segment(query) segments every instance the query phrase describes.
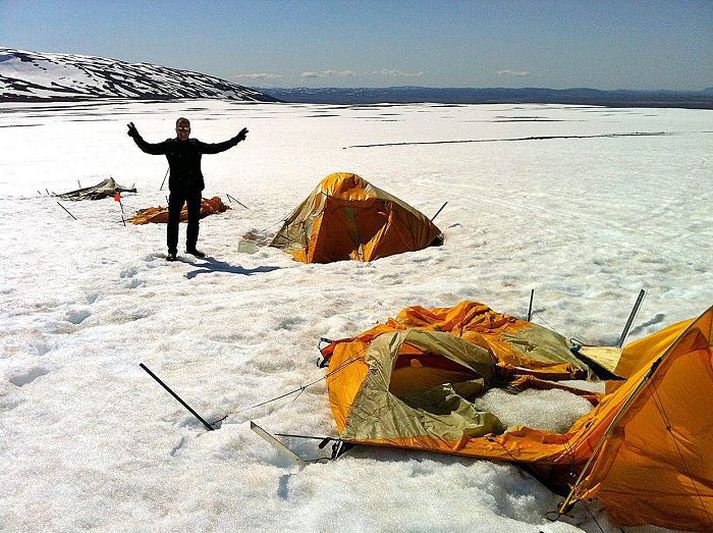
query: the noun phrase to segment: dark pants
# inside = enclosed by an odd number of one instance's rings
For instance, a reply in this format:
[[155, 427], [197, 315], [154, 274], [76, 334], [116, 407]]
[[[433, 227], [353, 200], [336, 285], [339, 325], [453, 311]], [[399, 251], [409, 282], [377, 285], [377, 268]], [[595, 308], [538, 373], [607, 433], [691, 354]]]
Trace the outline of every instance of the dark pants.
[[169, 198], [169, 216], [167, 232], [167, 240], [168, 252], [173, 254], [177, 253], [177, 248], [180, 216], [180, 212], [184, 204], [187, 203], [188, 211], [188, 222], [186, 244], [186, 249], [191, 250], [196, 248], [199, 230], [200, 211], [201, 203], [201, 191], [190, 192], [180, 191], [171, 191]]

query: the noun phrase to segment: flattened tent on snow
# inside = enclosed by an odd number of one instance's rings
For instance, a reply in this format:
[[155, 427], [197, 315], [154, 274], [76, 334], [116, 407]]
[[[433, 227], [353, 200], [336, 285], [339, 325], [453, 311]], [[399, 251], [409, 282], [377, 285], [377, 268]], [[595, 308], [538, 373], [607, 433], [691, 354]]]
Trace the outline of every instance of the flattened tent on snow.
[[370, 184], [362, 178], [353, 173], [334, 173], [324, 178], [314, 191], [295, 209], [269, 245], [285, 250], [297, 260], [307, 263], [323, 263], [351, 259], [362, 261], [370, 261], [395, 254], [422, 249], [431, 245], [442, 244], [443, 236], [439, 229], [424, 215], [401, 200]]
[[[128, 220], [134, 224], [163, 223], [168, 223], [168, 207], [153, 207], [140, 210], [133, 217]], [[210, 199], [202, 198], [201, 202], [200, 217], [202, 219], [210, 215], [224, 212], [231, 208], [225, 205], [219, 197], [214, 197]], [[188, 220], [187, 206], [184, 206], [180, 213], [180, 221], [184, 222]]]
[[[570, 492], [563, 509], [585, 499], [598, 498], [619, 525], [658, 525], [662, 527], [710, 530], [713, 526], [713, 416], [709, 408], [713, 400], [713, 306], [697, 319], [678, 323], [623, 348], [617, 369], [627, 381], [610, 382], [604, 396], [565, 388], [589, 399], [596, 407], [561, 434], [516, 425], [505, 432], [495, 415], [476, 409], [472, 400], [490, 387], [507, 385], [512, 389], [563, 387], [561, 383], [539, 379], [536, 374], [549, 364], [576, 368], [578, 363], [566, 360], [564, 351], [550, 359], [548, 348], [528, 362], [538, 343], [516, 319], [510, 325], [524, 329], [509, 332], [499, 326], [504, 315], [472, 311], [482, 305], [469, 302], [452, 309], [424, 310], [420, 308], [404, 309], [398, 318], [353, 338], [336, 341], [324, 348], [323, 355], [329, 364], [327, 383], [331, 408], [341, 437], [348, 442], [433, 451], [526, 464], [544, 483]], [[517, 352], [518, 368], [535, 370], [535, 376], [510, 368], [511, 348]], [[557, 333], [538, 332], [541, 339]], [[498, 344], [504, 342], [511, 344], [504, 352]], [[461, 317], [454, 321], [441, 320], [449, 316]]]
[[114, 197], [117, 193], [128, 192], [136, 193], [136, 188], [127, 188], [116, 183], [114, 179], [110, 177], [93, 186], [80, 189], [56, 195], [64, 200], [78, 201], [81, 200], [96, 200], [110, 197]]

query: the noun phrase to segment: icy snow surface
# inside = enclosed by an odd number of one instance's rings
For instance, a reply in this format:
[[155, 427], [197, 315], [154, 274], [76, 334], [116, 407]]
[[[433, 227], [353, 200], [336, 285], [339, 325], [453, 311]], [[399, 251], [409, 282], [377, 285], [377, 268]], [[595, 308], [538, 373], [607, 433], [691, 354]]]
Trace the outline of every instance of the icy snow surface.
[[[618, 336], [639, 288], [649, 289], [630, 339], [700, 313], [713, 302], [712, 252], [713, 234], [713, 111], [666, 109], [615, 109], [546, 105], [412, 105], [332, 106], [184, 101], [168, 103], [113, 102], [86, 104], [5, 104], [0, 111], [0, 365], [0, 530], [234, 531], [239, 530], [334, 531], [552, 531], [599, 530], [591, 521], [548, 523], [543, 517], [560, 499], [514, 465], [376, 448], [358, 448], [335, 463], [310, 465], [300, 472], [248, 429], [250, 418], [272, 431], [331, 436], [335, 431], [322, 381], [300, 394], [251, 411], [246, 408], [324, 375], [316, 366], [318, 338], [354, 335], [409, 305], [449, 306], [470, 298], [519, 316], [526, 314], [530, 288], [535, 288], [535, 320], [568, 336], [611, 344]], [[250, 230], [266, 238], [324, 176], [337, 170], [356, 173], [430, 215], [449, 202], [436, 221], [445, 233], [445, 245], [369, 263], [300, 264], [276, 249], [262, 247], [252, 255], [238, 253], [239, 238]], [[122, 199], [127, 212], [165, 203], [165, 157], [142, 154], [125, 133], [129, 120], [153, 143], [171, 136], [177, 116], [191, 118], [194, 136], [209, 143], [228, 139], [246, 125], [249, 139], [227, 153], [204, 157], [205, 196], [230, 194], [246, 205], [203, 220], [199, 244], [209, 258], [165, 262], [165, 225], [122, 226], [118, 204], [111, 199], [62, 204], [79, 219], [73, 221], [44, 190], [63, 192], [113, 177], [125, 187], [135, 183], [139, 193]], [[221, 429], [209, 433], [138, 366], [143, 361], [210, 421], [228, 415]], [[345, 148], [354, 145], [485, 139], [489, 142]], [[312, 442], [288, 441], [304, 457], [324, 454]], [[553, 136], [557, 139], [506, 141], [515, 138]], [[600, 137], [640, 132], [658, 135]], [[615, 530], [602, 513], [604, 530]]]

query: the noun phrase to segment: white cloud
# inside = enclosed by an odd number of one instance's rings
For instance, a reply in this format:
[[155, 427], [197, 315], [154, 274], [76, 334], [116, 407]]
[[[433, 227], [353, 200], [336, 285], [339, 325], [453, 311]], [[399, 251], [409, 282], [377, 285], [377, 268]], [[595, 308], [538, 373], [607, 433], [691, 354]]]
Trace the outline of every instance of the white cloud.
[[356, 75], [356, 72], [349, 70], [340, 70], [328, 69], [330, 70], [318, 71], [320, 72], [312, 71], [306, 71], [301, 73], [300, 76], [303, 78], [314, 78], [337, 77], [352, 77]]
[[382, 69], [378, 71], [374, 71], [374, 74], [391, 77], [395, 77], [410, 78], [423, 76], [424, 72], [420, 71], [416, 72], [409, 72], [403, 71], [396, 69]]
[[497, 74], [503, 76], [501, 75], [515, 76], [520, 77], [529, 75], [529, 71], [519, 71], [508, 69], [505, 69], [497, 71]]
[[325, 71], [324, 71], [326, 75], [330, 76], [345, 77], [351, 77], [355, 76], [356, 72], [349, 70], [338, 71], [334, 70], [327, 70]]
[[281, 79], [283, 75], [275, 73], [242, 73], [240, 74], [235, 74], [232, 78], [249, 79]]

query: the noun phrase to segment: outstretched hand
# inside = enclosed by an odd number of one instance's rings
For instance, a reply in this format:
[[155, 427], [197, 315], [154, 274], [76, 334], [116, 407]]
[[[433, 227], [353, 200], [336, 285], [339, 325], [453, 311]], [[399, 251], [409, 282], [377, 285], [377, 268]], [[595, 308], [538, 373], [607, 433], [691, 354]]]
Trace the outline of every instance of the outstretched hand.
[[249, 130], [247, 128], [243, 128], [238, 134], [236, 137], [238, 141], [239, 142], [244, 141]]
[[133, 138], [141, 137], [133, 122], [129, 122], [131, 123], [127, 124], [128, 130], [127, 135], [128, 135]]

